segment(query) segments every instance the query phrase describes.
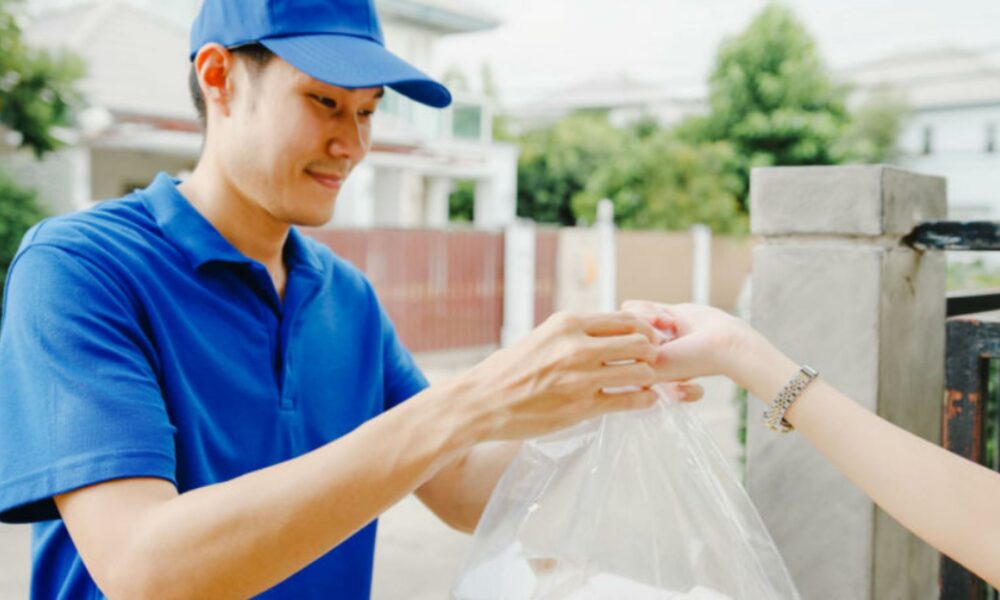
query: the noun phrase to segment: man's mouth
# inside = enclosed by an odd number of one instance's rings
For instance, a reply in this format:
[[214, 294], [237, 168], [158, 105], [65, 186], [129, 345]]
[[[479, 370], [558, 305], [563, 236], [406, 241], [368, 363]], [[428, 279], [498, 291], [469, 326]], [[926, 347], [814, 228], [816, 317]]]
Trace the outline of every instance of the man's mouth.
[[332, 173], [321, 173], [308, 170], [305, 172], [321, 185], [330, 189], [339, 189], [345, 179], [345, 177], [341, 175]]

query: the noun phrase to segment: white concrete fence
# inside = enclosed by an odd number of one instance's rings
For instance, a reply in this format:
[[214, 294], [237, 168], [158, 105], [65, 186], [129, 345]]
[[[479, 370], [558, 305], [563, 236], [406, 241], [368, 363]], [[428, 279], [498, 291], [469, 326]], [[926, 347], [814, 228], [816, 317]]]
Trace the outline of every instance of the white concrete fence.
[[[751, 230], [765, 242], [754, 250], [752, 323], [790, 356], [817, 369], [833, 385], [878, 414], [921, 437], [939, 443], [945, 360], [945, 260], [942, 253], [921, 253], [901, 244], [901, 239], [920, 222], [946, 217], [946, 181], [882, 166], [755, 169], [751, 177]], [[758, 410], [751, 410], [748, 425], [748, 488], [806, 600], [936, 599], [939, 555], [881, 511], [800, 436], [773, 434], [761, 424]]]

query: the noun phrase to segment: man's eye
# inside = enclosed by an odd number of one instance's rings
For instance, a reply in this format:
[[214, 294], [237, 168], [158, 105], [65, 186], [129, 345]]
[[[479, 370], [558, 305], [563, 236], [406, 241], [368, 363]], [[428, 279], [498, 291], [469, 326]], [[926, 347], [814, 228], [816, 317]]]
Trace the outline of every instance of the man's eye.
[[361, 110], [360, 112], [359, 110], [359, 115], [363, 117], [370, 117], [376, 112], [373, 110]]
[[313, 99], [323, 106], [327, 108], [333, 109], [337, 107], [337, 104], [335, 100], [325, 97], [317, 95], [312, 95]]

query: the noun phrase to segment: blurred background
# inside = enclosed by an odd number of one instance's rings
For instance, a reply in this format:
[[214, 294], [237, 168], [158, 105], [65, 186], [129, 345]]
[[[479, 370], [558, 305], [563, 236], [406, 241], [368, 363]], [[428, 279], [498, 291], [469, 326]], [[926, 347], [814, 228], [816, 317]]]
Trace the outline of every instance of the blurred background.
[[[451, 86], [456, 102], [443, 112], [427, 109], [389, 91], [376, 118], [373, 152], [346, 183], [330, 226], [308, 232], [366, 271], [405, 340], [433, 382], [453, 376], [521, 336], [556, 310], [607, 310], [630, 298], [708, 303], [744, 315], [753, 238], [748, 229], [749, 171], [756, 166], [888, 163], [948, 178], [950, 219], [1000, 219], [1000, 4], [993, 0], [930, 1], [822, 0], [545, 0], [377, 0], [389, 48]], [[202, 134], [187, 92], [187, 29], [199, 5], [198, 0], [0, 0], [0, 277], [4, 274], [26, 228], [45, 216], [81, 210], [148, 184], [159, 170], [183, 177], [197, 164]], [[374, 598], [443, 598], [471, 540], [447, 529], [416, 501], [408, 498], [384, 516], [380, 527]], [[745, 399], [727, 380], [707, 380], [707, 398], [696, 408], [735, 470], [743, 474]], [[0, 598], [26, 598], [29, 575], [28, 527], [0, 526]], [[987, 254], [950, 260], [950, 289], [1000, 287], [1000, 271]]]

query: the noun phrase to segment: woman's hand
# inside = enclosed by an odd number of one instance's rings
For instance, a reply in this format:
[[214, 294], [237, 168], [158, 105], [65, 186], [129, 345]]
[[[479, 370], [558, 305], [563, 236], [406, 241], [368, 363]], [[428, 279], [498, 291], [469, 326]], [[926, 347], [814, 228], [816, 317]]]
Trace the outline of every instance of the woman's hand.
[[725, 375], [742, 385], [745, 378], [743, 373], [750, 357], [758, 353], [773, 350], [768, 342], [745, 322], [721, 310], [704, 305], [686, 304], [669, 305], [646, 301], [626, 301], [622, 310], [636, 315], [668, 335], [672, 339], [660, 347], [655, 367], [658, 375], [669, 380], [683, 381], [691, 378], [714, 375]]

